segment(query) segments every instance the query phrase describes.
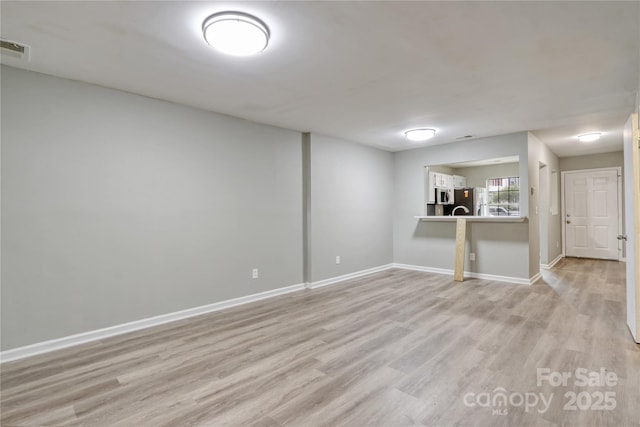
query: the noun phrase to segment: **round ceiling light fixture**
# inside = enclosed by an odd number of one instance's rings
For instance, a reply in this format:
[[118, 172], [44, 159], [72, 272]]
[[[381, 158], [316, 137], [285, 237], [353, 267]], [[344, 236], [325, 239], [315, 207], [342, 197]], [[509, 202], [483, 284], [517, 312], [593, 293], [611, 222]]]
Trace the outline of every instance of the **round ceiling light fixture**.
[[436, 131], [434, 129], [422, 128], [414, 129], [408, 130], [404, 133], [406, 138], [411, 141], [425, 141], [430, 139], [435, 136]]
[[592, 142], [597, 140], [601, 138], [602, 133], [586, 133], [588, 134], [583, 134], [578, 136], [579, 141], [584, 142]]
[[251, 15], [240, 12], [221, 12], [212, 15], [205, 19], [202, 28], [204, 38], [209, 45], [223, 53], [234, 56], [249, 56], [259, 53], [265, 49], [268, 44], [270, 36], [269, 30], [265, 23], [259, 19]]

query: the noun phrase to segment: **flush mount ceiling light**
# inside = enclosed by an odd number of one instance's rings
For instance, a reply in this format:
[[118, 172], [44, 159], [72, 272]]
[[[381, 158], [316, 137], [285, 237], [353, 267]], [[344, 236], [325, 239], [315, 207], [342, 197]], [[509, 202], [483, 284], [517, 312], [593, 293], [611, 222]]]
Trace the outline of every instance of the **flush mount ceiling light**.
[[419, 128], [421, 129], [415, 129], [409, 130], [405, 132], [405, 136], [408, 140], [413, 141], [425, 141], [435, 136], [436, 131], [433, 129]]
[[265, 49], [269, 41], [270, 33], [268, 27], [259, 19], [246, 13], [238, 12], [221, 12], [209, 16], [203, 23], [202, 29], [204, 38], [210, 46], [226, 54], [236, 56], [247, 56], [259, 53]]
[[588, 134], [583, 134], [578, 136], [579, 141], [584, 142], [592, 142], [597, 140], [601, 138], [602, 133], [586, 133]]

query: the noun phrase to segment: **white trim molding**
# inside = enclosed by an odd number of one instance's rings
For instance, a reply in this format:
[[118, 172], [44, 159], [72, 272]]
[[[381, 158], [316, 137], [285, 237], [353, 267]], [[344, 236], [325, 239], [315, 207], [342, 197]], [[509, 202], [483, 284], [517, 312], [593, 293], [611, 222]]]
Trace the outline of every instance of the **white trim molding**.
[[[514, 277], [471, 272], [465, 271], [463, 275], [467, 278], [473, 278], [496, 281], [505, 282], [516, 284], [523, 284], [530, 285], [534, 283], [534, 281], [539, 279], [539, 273], [535, 276], [529, 279]], [[448, 269], [402, 264], [394, 263], [393, 266], [394, 268], [426, 272], [438, 274], [453, 275], [453, 269]]]
[[548, 264], [540, 264], [540, 267], [547, 270], [552, 268], [563, 258], [564, 258], [563, 254], [560, 254], [553, 260]]
[[[453, 275], [453, 269], [447, 269], [431, 267], [414, 265], [402, 264], [398, 263], [394, 263], [393, 266], [394, 268], [417, 271], [433, 273], [438, 274], [449, 275]], [[465, 276], [467, 273], [465, 271]]]
[[13, 361], [102, 339], [172, 322], [237, 306], [306, 289], [314, 289], [393, 268], [393, 263], [311, 283], [303, 283], [228, 300], [188, 309], [156, 316], [127, 323], [50, 340], [8, 350], [0, 352], [0, 363]]
[[0, 352], [0, 363], [4, 363], [86, 343], [147, 328], [229, 308], [305, 289], [305, 284], [298, 284], [276, 289], [201, 306], [148, 318], [100, 329], [37, 343]]
[[347, 274], [314, 282], [309, 283], [305, 284], [308, 289], [314, 289], [338, 283], [347, 280], [379, 272], [393, 268], [394, 264], [389, 264], [380, 266]]
[[[219, 302], [139, 320], [109, 327], [50, 340], [8, 350], [0, 352], [0, 363], [8, 362], [111, 337], [176, 321], [233, 307], [306, 289], [315, 289], [394, 268], [427, 272], [438, 274], [452, 275], [454, 270], [393, 263], [310, 283], [303, 283]], [[527, 279], [470, 272], [465, 272], [466, 277], [521, 284], [531, 284], [539, 278], [539, 274], [528, 280]]]
[[533, 276], [529, 279], [529, 284], [533, 285], [536, 282], [540, 279], [542, 278], [542, 274], [539, 272]]

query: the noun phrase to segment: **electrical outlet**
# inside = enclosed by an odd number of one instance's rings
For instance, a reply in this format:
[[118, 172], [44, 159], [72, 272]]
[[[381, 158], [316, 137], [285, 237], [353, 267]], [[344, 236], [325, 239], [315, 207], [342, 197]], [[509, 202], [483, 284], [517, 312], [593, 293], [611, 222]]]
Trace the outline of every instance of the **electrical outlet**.
[[252, 277], [253, 279], [257, 279], [259, 276], [259, 272], [258, 268], [254, 268], [252, 271]]
[[340, 256], [336, 256], [335, 262], [337, 263], [335, 264], [340, 264], [341, 262], [341, 258]]
[[471, 252], [469, 256], [470, 261], [475, 261], [476, 259], [476, 254], [472, 252]]

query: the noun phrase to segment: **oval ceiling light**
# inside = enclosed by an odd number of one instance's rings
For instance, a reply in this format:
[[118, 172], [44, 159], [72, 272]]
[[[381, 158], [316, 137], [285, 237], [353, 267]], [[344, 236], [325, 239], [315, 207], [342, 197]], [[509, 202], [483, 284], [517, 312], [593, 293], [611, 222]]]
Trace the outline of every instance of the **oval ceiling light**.
[[597, 140], [601, 138], [602, 133], [586, 133], [588, 134], [583, 134], [578, 136], [579, 141], [584, 142], [592, 142]]
[[269, 42], [270, 33], [268, 27], [259, 19], [251, 15], [240, 12], [221, 12], [209, 16], [203, 23], [202, 29], [204, 38], [210, 46], [226, 54], [234, 56], [248, 56], [256, 54], [264, 50]]
[[409, 130], [405, 132], [405, 136], [408, 140], [413, 141], [425, 141], [434, 137], [436, 132], [434, 129], [421, 128], [419, 129], [415, 129]]

